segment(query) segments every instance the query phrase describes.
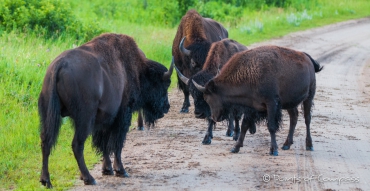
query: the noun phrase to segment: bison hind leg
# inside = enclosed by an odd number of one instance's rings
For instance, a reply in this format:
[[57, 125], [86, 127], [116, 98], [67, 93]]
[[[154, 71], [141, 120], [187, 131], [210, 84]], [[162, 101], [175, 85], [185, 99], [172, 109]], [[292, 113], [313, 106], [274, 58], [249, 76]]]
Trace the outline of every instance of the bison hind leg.
[[313, 147], [311, 135], [310, 131], [311, 115], [311, 111], [313, 103], [314, 92], [310, 91], [310, 95], [307, 100], [306, 99], [303, 103], [303, 111], [305, 120], [306, 128], [306, 150], [311, 151], [315, 150], [313, 148]]
[[295, 108], [289, 109], [287, 111], [289, 115], [290, 119], [290, 126], [288, 135], [284, 144], [282, 148], [284, 150], [289, 150], [291, 145], [293, 144], [293, 137], [294, 133], [298, 118], [298, 110], [296, 106]]

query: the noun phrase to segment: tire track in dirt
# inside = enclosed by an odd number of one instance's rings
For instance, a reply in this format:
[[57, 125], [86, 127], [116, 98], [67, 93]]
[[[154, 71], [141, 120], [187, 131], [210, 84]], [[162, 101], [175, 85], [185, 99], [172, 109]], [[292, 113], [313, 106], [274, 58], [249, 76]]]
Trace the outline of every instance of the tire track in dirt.
[[[171, 106], [170, 112], [163, 118], [159, 120], [155, 128], [143, 131], [132, 130], [129, 134], [123, 152], [122, 160], [131, 177], [127, 178], [120, 178], [108, 176], [102, 176], [100, 170], [102, 164], [97, 164], [91, 172], [98, 182], [97, 186], [84, 186], [82, 181], [78, 181], [72, 190], [331, 190], [370, 190], [370, 113], [370, 18], [366, 18], [332, 25], [302, 32], [293, 33], [282, 38], [252, 45], [250, 48], [265, 44], [271, 44], [283, 46], [306, 52], [324, 65], [324, 70], [317, 74], [317, 88], [311, 126], [311, 130], [315, 152], [305, 151], [305, 126], [301, 110], [294, 137], [294, 143], [288, 151], [279, 150], [279, 156], [275, 157], [268, 155], [270, 137], [265, 124], [257, 125], [257, 132], [253, 135], [247, 134], [242, 148], [238, 154], [233, 154], [229, 151], [235, 142], [229, 137], [225, 137], [226, 123], [221, 123], [217, 125], [211, 145], [201, 145], [207, 126], [206, 121], [197, 119], [193, 116], [193, 106], [188, 114], [178, 114], [182, 104], [182, 93], [177, 90], [172, 90], [169, 94]], [[277, 141], [280, 148], [284, 142], [289, 131], [289, 117], [284, 111], [283, 128], [277, 135]], [[339, 182], [334, 180], [342, 177], [359, 177], [359, 182]], [[314, 178], [310, 180], [294, 181], [293, 176], [304, 178]], [[269, 175], [271, 180], [265, 182], [261, 177]]]

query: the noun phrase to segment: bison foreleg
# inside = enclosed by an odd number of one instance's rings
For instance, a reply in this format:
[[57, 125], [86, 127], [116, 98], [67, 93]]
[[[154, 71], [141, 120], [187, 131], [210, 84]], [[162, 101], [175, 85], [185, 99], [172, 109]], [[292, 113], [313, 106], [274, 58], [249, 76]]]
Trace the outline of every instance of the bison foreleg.
[[122, 148], [118, 148], [115, 152], [114, 167], [114, 171], [116, 172], [116, 176], [121, 177], [129, 177], [129, 175], [124, 168], [122, 163], [121, 158]]
[[144, 130], [143, 117], [143, 111], [140, 110], [138, 113], [138, 117], [137, 122], [138, 126], [138, 130], [143, 131]]
[[115, 174], [113, 172], [112, 163], [110, 159], [109, 153], [106, 151], [104, 151], [103, 154], [103, 158], [102, 173], [104, 175], [111, 175]]
[[207, 145], [211, 144], [211, 141], [213, 137], [213, 127], [215, 126], [215, 122], [212, 119], [208, 118], [208, 128], [205, 136], [202, 142], [202, 144]]
[[187, 86], [183, 91], [184, 95], [184, 100], [183, 105], [180, 111], [180, 113], [188, 113], [189, 111], [190, 102], [189, 99], [189, 90]]
[[246, 133], [249, 128], [255, 128], [255, 124], [253, 120], [252, 120], [245, 114], [243, 119], [241, 127], [241, 131], [237, 141], [235, 145], [231, 151], [233, 153], [238, 153], [240, 151], [240, 147], [243, 147], [243, 144]]
[[236, 141], [237, 141], [240, 135], [240, 127], [239, 123], [240, 117], [236, 115], [235, 114], [234, 121], [235, 119], [234, 133], [233, 140]]
[[231, 137], [233, 136], [235, 127], [234, 128], [233, 118], [234, 118], [231, 114], [228, 119], [228, 128], [226, 132], [226, 136]]
[[293, 137], [295, 129], [297, 123], [298, 115], [298, 109], [296, 108], [292, 108], [294, 109], [289, 109], [287, 110], [290, 118], [290, 124], [289, 133], [285, 142], [282, 148], [284, 150], [289, 150], [291, 145], [293, 144]]

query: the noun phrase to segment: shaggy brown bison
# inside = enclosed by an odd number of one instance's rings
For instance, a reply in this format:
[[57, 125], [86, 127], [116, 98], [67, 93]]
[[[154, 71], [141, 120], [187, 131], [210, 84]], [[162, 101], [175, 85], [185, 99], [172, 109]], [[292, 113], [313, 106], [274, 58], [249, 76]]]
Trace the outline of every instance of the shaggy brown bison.
[[281, 120], [281, 109], [286, 109], [290, 116], [290, 127], [289, 134], [285, 143], [283, 149], [288, 149], [293, 142], [293, 135], [297, 120], [298, 113], [297, 106], [302, 103], [307, 132], [306, 139], [306, 150], [313, 150], [312, 141], [310, 132], [311, 110], [316, 87], [316, 82], [315, 73], [321, 71], [322, 67], [314, 60], [308, 54], [286, 48], [275, 46], [264, 46], [241, 52], [234, 55], [221, 70], [219, 74], [204, 86], [194, 83], [197, 88], [204, 93], [204, 99], [210, 105], [212, 120], [217, 121], [222, 120], [223, 114], [234, 107], [243, 108], [244, 115], [241, 128], [241, 133], [237, 142], [231, 152], [238, 152], [243, 145], [245, 134], [248, 128], [255, 128], [255, 123], [267, 118], [267, 124], [271, 137], [270, 155], [278, 156], [278, 148], [275, 134], [279, 127]]
[[[207, 55], [212, 43], [228, 37], [228, 33], [226, 29], [219, 23], [213, 20], [208, 18], [204, 18], [200, 15], [194, 10], [189, 10], [182, 18], [175, 37], [173, 43], [172, 49], [172, 53], [176, 67], [178, 68], [181, 73], [187, 77], [189, 77], [200, 71], [206, 59]], [[182, 108], [180, 112], [184, 113], [188, 113], [190, 104], [189, 99], [189, 91], [188, 86], [179, 79], [178, 84], [179, 89], [184, 92], [184, 100]]]
[[[189, 78], [185, 77], [175, 66], [175, 68], [179, 77], [183, 82], [189, 86], [189, 91], [193, 98], [194, 102], [195, 109], [194, 113], [196, 118], [207, 119], [208, 121], [208, 129], [206, 134], [202, 142], [204, 144], [210, 144], [213, 137], [213, 133], [212, 130], [215, 126], [215, 122], [211, 118], [211, 113], [210, 109], [208, 105], [203, 98], [203, 93], [198, 90], [194, 85], [192, 81], [193, 80], [202, 85], [204, 85], [215, 76], [228, 60], [236, 53], [242, 51], [247, 50], [247, 47], [233, 40], [229, 39], [225, 39], [213, 43], [207, 56], [206, 61], [201, 71]], [[230, 113], [224, 113], [228, 119], [228, 129], [225, 136], [235, 136], [232, 138], [236, 141], [239, 136], [240, 132], [239, 121], [242, 113], [235, 110]], [[236, 122], [234, 127], [233, 119]], [[252, 134], [254, 132], [251, 130]]]
[[[172, 73], [173, 62], [168, 72], [164, 66], [154, 61], [146, 59], [140, 52], [134, 40], [129, 36], [118, 34], [103, 34], [78, 47], [61, 53], [50, 65], [47, 70], [39, 98], [38, 105], [41, 124], [40, 133], [43, 161], [40, 182], [48, 188], [52, 188], [48, 167], [50, 152], [56, 141], [60, 129], [62, 117], [69, 116], [74, 122], [75, 133], [72, 143], [73, 151], [81, 173], [81, 178], [87, 186], [97, 184], [90, 174], [86, 166], [83, 153], [85, 139], [92, 133], [93, 146], [103, 155], [102, 174], [107, 175], [113, 175], [114, 169], [116, 176], [128, 177], [121, 160], [121, 152], [130, 125], [133, 112], [142, 110], [146, 122], [151, 124], [168, 112], [170, 106], [168, 101], [167, 90], [170, 84], [170, 77]], [[109, 156], [114, 152], [114, 164], [112, 169], [112, 163]]]

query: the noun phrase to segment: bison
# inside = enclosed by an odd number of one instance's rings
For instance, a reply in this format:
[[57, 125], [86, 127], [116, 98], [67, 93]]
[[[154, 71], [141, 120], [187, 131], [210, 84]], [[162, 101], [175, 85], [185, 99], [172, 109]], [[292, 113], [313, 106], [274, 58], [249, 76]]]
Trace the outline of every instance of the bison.
[[[213, 137], [212, 130], [216, 123], [211, 119], [211, 113], [210, 109], [208, 105], [203, 98], [203, 93], [198, 90], [194, 85], [192, 81], [193, 80], [202, 85], [206, 84], [210, 80], [214, 77], [229, 59], [236, 53], [242, 51], [247, 50], [247, 47], [231, 39], [225, 39], [212, 43], [212, 44], [204, 65], [201, 71], [189, 78], [185, 77], [175, 66], [175, 68], [179, 77], [185, 84], [189, 86], [189, 90], [192, 97], [193, 97], [195, 109], [194, 113], [196, 118], [207, 119], [208, 123], [208, 129], [206, 134], [202, 142], [204, 144], [210, 144]], [[242, 113], [235, 110], [230, 113], [226, 113], [228, 120], [228, 129], [225, 136], [235, 136], [232, 138], [236, 141], [240, 133], [239, 121]], [[235, 120], [235, 127], [233, 121], [233, 120]], [[252, 134], [254, 132], [251, 130]]]
[[[228, 37], [228, 31], [219, 23], [213, 20], [208, 18], [204, 18], [198, 13], [194, 10], [189, 10], [182, 18], [173, 42], [172, 49], [172, 53], [176, 67], [178, 68], [180, 72], [188, 78], [196, 73], [201, 70], [206, 59], [207, 55], [212, 43]], [[188, 113], [190, 104], [189, 99], [189, 91], [188, 86], [178, 79], [178, 86], [180, 90], [184, 92], [184, 100], [183, 105], [180, 111], [182, 113]]]
[[198, 90], [204, 93], [204, 98], [210, 107], [213, 121], [221, 121], [224, 113], [235, 107], [242, 108], [244, 115], [241, 128], [241, 133], [236, 144], [231, 152], [238, 152], [243, 143], [246, 131], [250, 128], [255, 128], [255, 123], [265, 119], [271, 136], [271, 141], [270, 154], [278, 156], [278, 147], [276, 141], [276, 133], [279, 129], [281, 118], [281, 110], [286, 108], [290, 117], [290, 128], [288, 136], [284, 144], [283, 149], [289, 149], [291, 144], [293, 144], [293, 135], [296, 124], [298, 115], [298, 105], [302, 103], [307, 133], [306, 138], [306, 150], [313, 150], [312, 141], [310, 132], [311, 112], [316, 86], [316, 80], [315, 73], [320, 72], [322, 68], [311, 56], [306, 53], [282, 47], [274, 46], [264, 46], [241, 52], [234, 55], [225, 65], [217, 76], [209, 81], [204, 87], [194, 82]]
[[[69, 116], [74, 122], [75, 133], [72, 143], [72, 148], [81, 173], [81, 178], [87, 186], [97, 184], [90, 174], [86, 166], [83, 153], [85, 140], [91, 133], [93, 145], [99, 153], [103, 155], [102, 175], [113, 175], [113, 169], [116, 176], [129, 177], [123, 166], [121, 159], [121, 151], [129, 129], [133, 112], [141, 110], [147, 123], [154, 123], [157, 119], [162, 118], [170, 109], [167, 90], [171, 82], [170, 77], [173, 70], [173, 61], [169, 70], [159, 63], [145, 58], [140, 52], [134, 40], [125, 34], [103, 34], [76, 48], [61, 53], [50, 65], [47, 70], [38, 102], [39, 113], [41, 122], [40, 131], [42, 154], [42, 169], [40, 181], [44, 186], [51, 188], [52, 186], [48, 169], [49, 157], [52, 148], [55, 144], [60, 129], [62, 117]], [[109, 156], [114, 152], [114, 164], [112, 169], [112, 163]]]

